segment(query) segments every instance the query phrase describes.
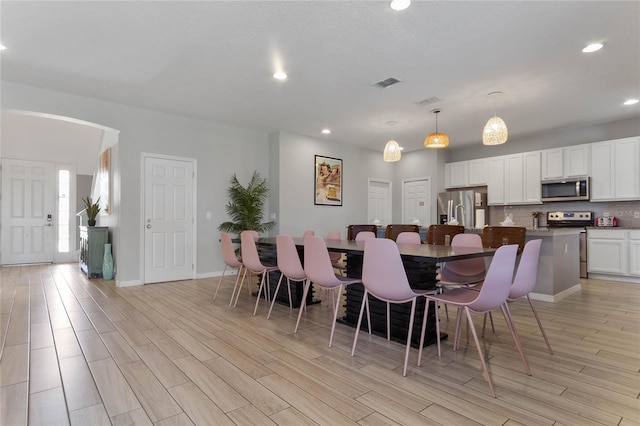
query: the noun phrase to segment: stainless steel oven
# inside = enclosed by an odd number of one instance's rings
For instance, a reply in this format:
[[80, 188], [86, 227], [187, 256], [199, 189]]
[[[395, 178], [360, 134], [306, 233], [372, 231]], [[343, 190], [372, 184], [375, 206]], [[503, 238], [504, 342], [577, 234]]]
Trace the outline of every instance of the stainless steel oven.
[[594, 222], [594, 216], [593, 212], [577, 211], [560, 211], [556, 212], [547, 212], [547, 225], [551, 228], [582, 228], [579, 237], [580, 278], [588, 278], [587, 269], [587, 255], [586, 228], [588, 226], [593, 226]]

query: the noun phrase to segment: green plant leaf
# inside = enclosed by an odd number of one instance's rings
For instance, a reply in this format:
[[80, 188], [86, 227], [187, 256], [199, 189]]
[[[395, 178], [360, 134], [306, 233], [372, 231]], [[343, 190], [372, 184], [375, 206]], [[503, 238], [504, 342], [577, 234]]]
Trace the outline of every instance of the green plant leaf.
[[230, 180], [230, 185], [227, 191], [230, 199], [226, 205], [225, 210], [231, 221], [224, 222], [217, 227], [221, 231], [239, 234], [245, 230], [254, 230], [260, 232], [264, 232], [272, 229], [275, 225], [275, 221], [263, 222], [263, 208], [268, 196], [269, 189], [266, 178], [262, 178], [258, 172], [254, 171], [252, 176], [246, 187], [241, 184], [234, 173]]

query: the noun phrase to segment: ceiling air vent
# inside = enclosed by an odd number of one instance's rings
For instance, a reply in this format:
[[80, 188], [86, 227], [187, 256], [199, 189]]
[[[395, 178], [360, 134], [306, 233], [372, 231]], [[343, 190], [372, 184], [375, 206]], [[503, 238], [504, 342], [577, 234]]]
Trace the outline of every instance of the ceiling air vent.
[[418, 105], [424, 106], [422, 105], [427, 105], [435, 103], [442, 101], [443, 100], [435, 96], [433, 96], [416, 102]]
[[401, 82], [402, 81], [393, 77], [391, 77], [377, 82], [372, 85], [379, 88], [386, 88], [397, 83]]

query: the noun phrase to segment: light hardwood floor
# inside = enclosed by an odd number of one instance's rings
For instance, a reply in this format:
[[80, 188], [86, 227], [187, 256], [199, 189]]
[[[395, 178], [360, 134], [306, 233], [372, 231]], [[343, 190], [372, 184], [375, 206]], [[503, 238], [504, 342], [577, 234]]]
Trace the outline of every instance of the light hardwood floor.
[[[333, 348], [328, 347], [331, 313], [328, 303], [309, 306], [297, 334], [292, 334], [297, 313], [277, 304], [269, 321], [265, 319], [267, 307], [263, 302], [253, 318], [253, 298], [244, 290], [235, 309], [228, 307], [233, 278], [226, 278], [216, 300], [212, 300], [218, 278], [121, 288], [100, 279], [88, 280], [74, 264], [0, 268], [1, 359], [0, 364], [1, 425], [199, 425], [312, 425], [397, 425], [438, 424], [449, 425], [627, 425], [640, 424], [640, 285], [591, 280], [583, 280], [583, 290], [557, 303], [536, 303], [555, 354], [549, 355], [526, 302], [514, 302], [511, 307], [533, 375], [527, 377], [500, 315], [495, 314], [496, 334], [488, 331], [483, 342], [497, 393], [497, 400], [490, 396], [473, 343], [462, 337], [461, 350], [453, 352], [450, 339], [444, 342], [442, 358], [438, 358], [435, 346], [426, 348], [422, 367], [416, 367], [417, 350], [412, 350], [407, 377], [402, 377], [404, 346], [361, 332], [355, 358], [350, 356], [354, 329], [338, 324]], [[451, 333], [453, 323], [442, 317], [441, 324]]]

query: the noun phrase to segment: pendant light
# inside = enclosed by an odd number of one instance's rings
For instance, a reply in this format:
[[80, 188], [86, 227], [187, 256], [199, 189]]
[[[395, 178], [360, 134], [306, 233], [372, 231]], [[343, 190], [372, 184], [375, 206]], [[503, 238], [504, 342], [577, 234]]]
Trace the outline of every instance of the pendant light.
[[430, 134], [425, 138], [424, 145], [427, 148], [443, 148], [448, 147], [449, 143], [449, 139], [447, 135], [443, 133], [438, 133], [438, 123], [437, 116], [440, 112], [440, 110], [436, 109], [431, 111], [434, 113], [436, 118], [436, 131]]
[[508, 138], [508, 130], [505, 121], [496, 115], [495, 98], [503, 93], [501, 92], [492, 92], [487, 96], [493, 97], [494, 105], [494, 116], [488, 120], [483, 131], [482, 141], [484, 145], [497, 145], [505, 143]]
[[396, 141], [392, 139], [387, 142], [385, 146], [383, 154], [383, 158], [385, 162], [395, 162], [401, 160], [401, 151], [400, 147]]

